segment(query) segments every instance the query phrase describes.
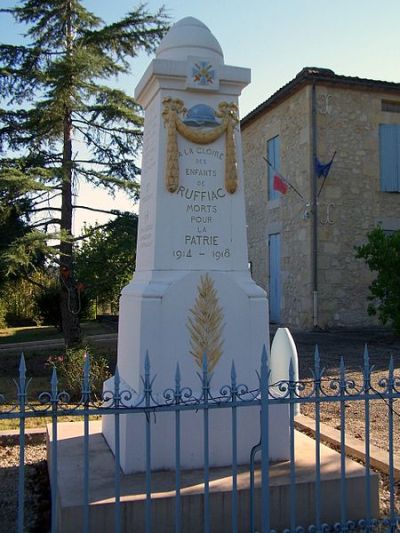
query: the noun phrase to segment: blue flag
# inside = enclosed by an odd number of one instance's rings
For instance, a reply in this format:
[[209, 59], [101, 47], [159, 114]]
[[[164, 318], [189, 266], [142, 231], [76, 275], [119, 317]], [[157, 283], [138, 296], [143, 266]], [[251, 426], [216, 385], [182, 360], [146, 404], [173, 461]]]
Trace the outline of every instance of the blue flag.
[[316, 169], [316, 173], [318, 177], [322, 177], [326, 178], [328, 175], [336, 153], [336, 151], [329, 162], [325, 164], [320, 162], [318, 158], [316, 158], [316, 163], [315, 161]]

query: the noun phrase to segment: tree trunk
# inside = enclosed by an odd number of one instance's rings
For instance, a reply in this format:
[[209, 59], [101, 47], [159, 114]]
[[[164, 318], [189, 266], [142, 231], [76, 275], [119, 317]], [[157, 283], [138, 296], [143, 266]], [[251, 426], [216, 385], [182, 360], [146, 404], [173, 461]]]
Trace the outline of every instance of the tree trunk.
[[[61, 221], [60, 228], [62, 232], [60, 246], [60, 274], [61, 296], [60, 300], [61, 310], [62, 328], [66, 347], [69, 347], [80, 344], [81, 340], [80, 319], [79, 321], [80, 305], [79, 294], [75, 282], [73, 269], [72, 220], [72, 112], [68, 101], [66, 102], [64, 112], [63, 152], [62, 169], [62, 186]], [[65, 43], [67, 56], [72, 55], [73, 41], [73, 34], [71, 8], [71, 3], [67, 2], [66, 22], [65, 31]], [[71, 87], [73, 83], [71, 78]]]
[[73, 269], [72, 242], [69, 238], [72, 237], [72, 124], [70, 111], [66, 110], [64, 120], [64, 136], [63, 159], [62, 169], [63, 171], [62, 194], [61, 217], [61, 230], [63, 233], [60, 244], [60, 266], [61, 306], [62, 328], [66, 347], [77, 345], [81, 342], [81, 335], [79, 315], [80, 309], [79, 295], [76, 286]]

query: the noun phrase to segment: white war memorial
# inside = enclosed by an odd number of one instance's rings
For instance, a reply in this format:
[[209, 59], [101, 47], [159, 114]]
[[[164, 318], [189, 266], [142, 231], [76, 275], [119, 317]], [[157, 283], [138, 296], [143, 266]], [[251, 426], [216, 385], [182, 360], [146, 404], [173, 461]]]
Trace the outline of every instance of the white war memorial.
[[[136, 89], [135, 96], [145, 111], [139, 226], [136, 267], [133, 279], [124, 289], [121, 296], [118, 342], [118, 367], [121, 389], [131, 393], [133, 402], [143, 391], [146, 353], [151, 366], [153, 395], [160, 395], [174, 384], [176, 369], [179, 364], [182, 386], [200, 392], [204, 352], [211, 377], [210, 392], [217, 397], [223, 385], [229, 384], [233, 360], [238, 383], [246, 384], [250, 390], [259, 388], [258, 376], [263, 346], [269, 349], [268, 305], [266, 293], [251, 279], [248, 266], [245, 208], [238, 106], [238, 98], [250, 80], [250, 69], [226, 65], [219, 43], [204, 24], [193, 18], [185, 18], [174, 25], [163, 40]], [[125, 473], [145, 470], [145, 417], [121, 415], [120, 426], [120, 447], [121, 467]], [[173, 412], [151, 417], [151, 463], [153, 469], [173, 469], [175, 465], [174, 446], [175, 434]], [[191, 411], [181, 415], [181, 466], [188, 469], [201, 467], [203, 463], [202, 414]], [[210, 466], [222, 466], [231, 464], [231, 420], [227, 409], [210, 410]], [[238, 463], [249, 463], [250, 451], [260, 440], [260, 410], [252, 406], [238, 411]], [[270, 406], [270, 460], [286, 459], [289, 454], [289, 424], [287, 406]], [[113, 415], [103, 417], [103, 435], [114, 452], [114, 419]], [[112, 378], [103, 385], [105, 390], [113, 391], [114, 386]]]

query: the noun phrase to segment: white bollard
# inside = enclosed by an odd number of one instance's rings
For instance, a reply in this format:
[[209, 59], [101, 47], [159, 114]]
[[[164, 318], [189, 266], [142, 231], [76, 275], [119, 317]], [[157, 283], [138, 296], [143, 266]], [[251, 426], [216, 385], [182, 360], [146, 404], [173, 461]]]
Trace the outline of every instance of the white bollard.
[[[273, 384], [281, 381], [285, 381], [289, 380], [289, 370], [290, 362], [292, 362], [294, 377], [295, 382], [299, 381], [298, 358], [297, 349], [293, 338], [288, 328], [278, 328], [272, 342], [270, 360], [270, 383]], [[296, 403], [294, 411], [296, 415], [300, 414], [300, 404]]]

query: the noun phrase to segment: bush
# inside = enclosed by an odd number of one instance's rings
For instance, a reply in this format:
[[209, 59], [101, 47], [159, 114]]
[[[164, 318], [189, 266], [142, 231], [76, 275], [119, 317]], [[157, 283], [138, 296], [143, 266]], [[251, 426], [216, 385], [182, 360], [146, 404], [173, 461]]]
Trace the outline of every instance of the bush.
[[[38, 310], [36, 304], [36, 297], [40, 288], [25, 280], [14, 280], [3, 284], [1, 292], [1, 299], [5, 309], [4, 320], [9, 327], [34, 326], [40, 322], [38, 315]], [[40, 280], [39, 275], [36, 279]]]
[[382, 324], [390, 324], [398, 335], [400, 332], [400, 231], [396, 231], [388, 234], [381, 228], [377, 227], [367, 235], [368, 240], [366, 244], [356, 248], [356, 257], [363, 259], [372, 272], [377, 272], [376, 277], [369, 286], [370, 294], [368, 297], [369, 303], [367, 312], [371, 315], [377, 315]]
[[6, 318], [6, 304], [0, 297], [0, 329], [6, 328], [7, 327]]
[[[73, 401], [79, 401], [82, 395], [83, 378], [84, 372], [85, 356], [90, 352], [86, 346], [81, 348], [67, 349], [65, 354], [58, 356], [53, 356], [49, 358], [48, 363], [56, 368], [60, 382], [59, 389], [64, 390], [68, 393]], [[103, 382], [110, 377], [109, 367], [107, 359], [103, 355], [96, 354], [91, 351], [90, 354], [90, 389], [95, 399], [100, 398], [102, 393]]]
[[[43, 325], [51, 325], [56, 327], [60, 331], [62, 331], [62, 322], [60, 302], [61, 295], [59, 287], [55, 284], [42, 290], [36, 299], [36, 303], [39, 310], [40, 319]], [[93, 304], [89, 299], [85, 292], [80, 293], [80, 306], [79, 319], [89, 319], [93, 318], [95, 314]]]
[[59, 289], [55, 286], [51, 286], [44, 289], [40, 292], [36, 298], [36, 302], [39, 312], [39, 316], [42, 324], [55, 326], [61, 332], [61, 319], [60, 300], [60, 296]]

